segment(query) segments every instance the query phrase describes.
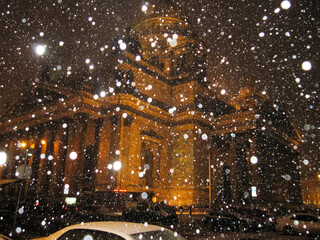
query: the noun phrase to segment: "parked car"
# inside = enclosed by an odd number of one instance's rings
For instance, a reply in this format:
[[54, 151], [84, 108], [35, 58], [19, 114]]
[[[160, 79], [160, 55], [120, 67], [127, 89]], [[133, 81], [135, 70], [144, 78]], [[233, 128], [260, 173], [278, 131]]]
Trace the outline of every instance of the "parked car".
[[248, 230], [251, 231], [275, 231], [275, 221], [274, 217], [269, 216], [266, 212], [259, 209], [245, 208], [234, 208], [231, 213], [240, 219], [246, 221], [248, 226]]
[[205, 226], [212, 230], [217, 231], [245, 231], [248, 229], [248, 225], [246, 221], [241, 219], [240, 219], [232, 214], [224, 212], [218, 212], [216, 213], [210, 213], [210, 215], [206, 216], [203, 221], [204, 221]]
[[278, 219], [277, 220], [276, 229], [283, 232], [283, 234], [290, 235], [298, 234], [299, 233], [301, 234], [316, 235], [320, 236], [320, 223], [319, 218], [312, 214], [308, 213], [293, 213], [289, 215]]
[[177, 233], [164, 228], [159, 226], [142, 224], [137, 223], [123, 222], [102, 222], [91, 222], [78, 224], [66, 227], [58, 231], [47, 237], [37, 238], [37, 240], [53, 240], [57, 239], [62, 240], [72, 239], [99, 240], [111, 239], [116, 240], [128, 240], [151, 239], [180, 240], [186, 240]]
[[125, 221], [136, 222], [143, 222], [160, 223], [165, 225], [172, 224], [178, 221], [178, 218], [175, 210], [173, 207], [166, 205], [162, 203], [146, 202], [130, 201], [132, 202], [126, 202], [125, 207], [123, 211], [122, 216]]

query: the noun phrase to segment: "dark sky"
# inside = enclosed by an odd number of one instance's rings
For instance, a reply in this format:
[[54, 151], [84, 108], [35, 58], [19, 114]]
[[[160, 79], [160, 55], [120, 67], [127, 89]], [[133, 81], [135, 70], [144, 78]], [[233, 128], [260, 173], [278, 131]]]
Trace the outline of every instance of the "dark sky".
[[[304, 142], [301, 147], [301, 161], [303, 169], [312, 177], [320, 173], [319, 116], [319, 70], [320, 2], [316, 0], [292, 0], [290, 8], [282, 9], [283, 0], [203, 0], [193, 1], [176, 1], [187, 17], [193, 29], [209, 49], [209, 79], [216, 84], [218, 89], [226, 89], [228, 95], [235, 95], [247, 82], [249, 78], [255, 81], [257, 92], [265, 91], [270, 99], [279, 99], [301, 134]], [[0, 50], [0, 106], [18, 97], [24, 89], [25, 82], [35, 81], [44, 66], [48, 66], [57, 74], [66, 75], [68, 71], [73, 72], [82, 67], [94, 66], [93, 72], [103, 65], [109, 53], [112, 41], [117, 35], [121, 36], [127, 27], [133, 27], [146, 14], [140, 9], [148, 1], [140, 0], [93, 0], [89, 1], [57, 0], [28, 0], [10, 1], [2, 0], [0, 4], [1, 15], [0, 22], [1, 41]], [[34, 50], [38, 43], [46, 45], [46, 52], [43, 57], [37, 56]], [[304, 71], [300, 65], [305, 61], [310, 61], [313, 68], [309, 71]], [[86, 59], [90, 59], [90, 63], [86, 64]]]

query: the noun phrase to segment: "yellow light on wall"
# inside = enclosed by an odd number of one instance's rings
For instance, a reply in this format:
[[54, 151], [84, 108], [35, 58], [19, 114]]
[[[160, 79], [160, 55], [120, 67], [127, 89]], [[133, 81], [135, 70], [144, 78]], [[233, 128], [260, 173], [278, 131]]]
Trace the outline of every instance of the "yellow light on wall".
[[21, 142], [20, 145], [21, 148], [26, 148], [27, 147], [27, 143], [25, 142]]
[[317, 175], [317, 176], [320, 181], [320, 174]]

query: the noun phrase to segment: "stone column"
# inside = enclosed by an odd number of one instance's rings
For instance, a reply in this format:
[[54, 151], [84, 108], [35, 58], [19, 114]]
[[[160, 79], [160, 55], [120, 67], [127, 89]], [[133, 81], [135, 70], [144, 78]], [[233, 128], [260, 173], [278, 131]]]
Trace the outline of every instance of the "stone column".
[[[66, 156], [66, 165], [64, 174], [65, 178], [64, 185], [68, 184], [68, 189], [64, 194], [68, 195], [73, 195], [77, 193], [79, 185], [83, 171], [83, 167], [84, 151], [83, 145], [85, 137], [86, 124], [84, 122], [82, 116], [75, 116], [73, 123], [70, 127], [68, 141], [68, 148]], [[70, 154], [73, 153], [77, 153], [76, 159], [71, 159]]]
[[48, 132], [45, 139], [46, 143], [46, 149], [45, 156], [43, 164], [42, 177], [41, 185], [42, 185], [41, 193], [46, 196], [48, 195], [52, 176], [54, 158], [54, 146], [56, 135], [57, 125], [56, 121], [48, 126]]
[[39, 176], [40, 166], [40, 160], [42, 149], [41, 139], [42, 139], [44, 132], [44, 127], [42, 126], [38, 126], [33, 129], [34, 133], [33, 136], [35, 148], [34, 147], [34, 152], [31, 164], [32, 172], [29, 183], [28, 193], [31, 195], [35, 195], [37, 192]]
[[[61, 120], [62, 127], [63, 129], [60, 128], [60, 134], [58, 131], [57, 141], [59, 141], [59, 148], [60, 149], [55, 149], [55, 156], [57, 156], [57, 165], [54, 171], [56, 175], [55, 179], [56, 181], [55, 185], [53, 186], [54, 190], [52, 190], [56, 195], [57, 196], [63, 196], [64, 186], [67, 158], [69, 138], [70, 133], [69, 133], [71, 126], [72, 128], [73, 120], [70, 118], [66, 118]], [[57, 142], [55, 146], [57, 148], [58, 142]]]
[[219, 196], [221, 195], [221, 189], [222, 183], [221, 179], [222, 171], [220, 171], [219, 153], [218, 148], [216, 141], [217, 141], [217, 137], [213, 137], [211, 148], [212, 149], [211, 154], [211, 166], [212, 164], [213, 168], [211, 168], [211, 186], [212, 202], [215, 204], [217, 204], [221, 202], [221, 200]]
[[236, 149], [236, 144], [237, 144], [235, 139], [231, 139], [230, 142], [230, 151], [231, 167], [230, 165], [231, 171], [231, 188], [232, 200], [233, 202], [237, 202], [238, 197], [239, 199], [238, 184], [239, 186], [238, 182], [239, 180], [237, 176], [238, 176], [239, 169], [238, 168], [238, 161]]
[[121, 140], [122, 140], [121, 149], [121, 156], [120, 160], [122, 164], [122, 168], [120, 170], [120, 177], [119, 181], [120, 181], [119, 187], [127, 189], [127, 185], [130, 183], [128, 181], [131, 177], [131, 165], [129, 160], [130, 158], [129, 154], [130, 150], [130, 139], [131, 125], [134, 120], [134, 119], [131, 115], [127, 115], [123, 120], [123, 127], [122, 125], [123, 130]]
[[106, 191], [112, 188], [112, 184], [114, 183], [114, 178], [112, 174], [112, 170], [108, 169], [108, 164], [112, 164], [111, 157], [111, 147], [114, 141], [111, 135], [115, 134], [113, 129], [117, 125], [117, 121], [113, 118], [111, 119], [107, 117], [100, 119], [97, 124], [98, 128], [97, 129], [97, 137], [96, 135], [98, 154], [97, 167], [97, 171], [95, 179], [95, 183], [97, 191]]
[[[48, 188], [48, 186], [46, 186], [47, 177], [47, 173], [48, 159], [50, 152], [50, 150], [52, 143], [53, 134], [51, 130], [46, 125], [45, 129], [46, 128], [43, 136], [41, 140], [40, 139], [41, 149], [40, 160], [39, 165], [38, 176], [37, 189], [37, 193], [42, 194], [46, 194], [46, 192]], [[45, 144], [41, 143], [41, 141], [45, 141]]]
[[52, 162], [53, 162], [51, 169], [51, 180], [49, 184], [49, 195], [53, 197], [56, 197], [61, 196], [63, 186], [62, 185], [62, 180], [63, 176], [62, 169], [64, 169], [63, 163], [65, 159], [64, 148], [66, 145], [67, 132], [67, 128], [68, 124], [63, 121], [59, 121], [61, 122], [57, 123], [57, 128], [55, 132], [55, 138], [53, 144], [52, 154], [53, 158]]

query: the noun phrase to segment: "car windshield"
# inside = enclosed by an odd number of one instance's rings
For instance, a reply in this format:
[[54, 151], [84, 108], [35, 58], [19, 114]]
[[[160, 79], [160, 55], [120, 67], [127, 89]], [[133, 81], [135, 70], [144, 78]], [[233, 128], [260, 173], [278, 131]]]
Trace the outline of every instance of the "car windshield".
[[146, 239], [161, 240], [185, 240], [185, 238], [184, 238], [178, 234], [170, 231], [163, 231], [159, 230], [157, 231], [152, 231], [140, 233], [135, 234], [131, 235], [132, 238], [136, 240]]

